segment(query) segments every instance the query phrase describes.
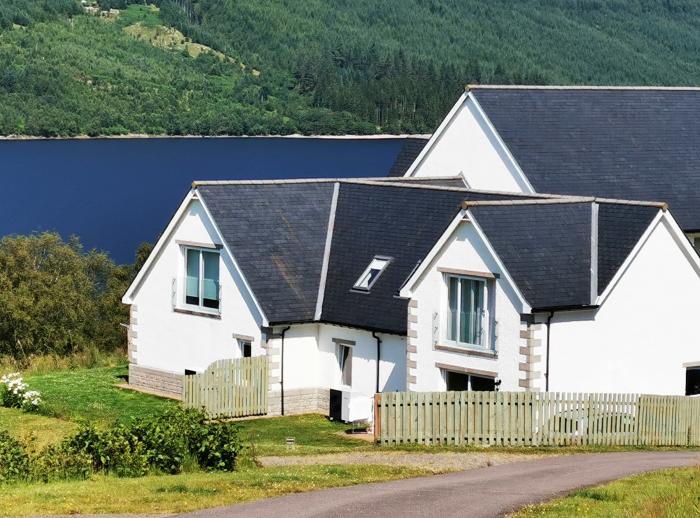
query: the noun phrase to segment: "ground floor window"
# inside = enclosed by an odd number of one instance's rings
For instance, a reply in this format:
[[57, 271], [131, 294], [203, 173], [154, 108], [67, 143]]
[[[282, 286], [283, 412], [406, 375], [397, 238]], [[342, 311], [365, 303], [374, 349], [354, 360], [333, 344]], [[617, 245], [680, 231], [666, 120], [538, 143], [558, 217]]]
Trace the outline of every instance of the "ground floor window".
[[480, 376], [464, 373], [449, 371], [445, 371], [447, 387], [447, 391], [464, 391], [468, 390], [475, 391], [494, 391], [496, 387], [495, 380], [494, 378]]
[[252, 356], [252, 345], [250, 341], [244, 340], [238, 340], [241, 354], [241, 357], [246, 358], [248, 358]]
[[336, 343], [336, 351], [338, 363], [340, 371], [340, 381], [341, 385], [348, 386], [352, 386], [352, 346], [340, 343]]
[[700, 394], [700, 366], [697, 367], [687, 368], [686, 373], [686, 395], [696, 395]]

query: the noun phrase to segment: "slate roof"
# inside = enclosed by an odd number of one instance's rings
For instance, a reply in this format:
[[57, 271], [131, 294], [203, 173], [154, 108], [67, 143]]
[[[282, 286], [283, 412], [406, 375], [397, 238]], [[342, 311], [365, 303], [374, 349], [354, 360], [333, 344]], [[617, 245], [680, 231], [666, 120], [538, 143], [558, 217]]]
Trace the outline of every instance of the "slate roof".
[[[478, 202], [468, 207], [532, 308], [577, 307], [591, 304], [592, 200], [577, 199], [570, 203], [545, 203], [546, 197], [472, 191], [461, 188], [387, 182], [347, 180], [322, 180], [303, 182], [200, 183], [196, 186], [271, 324], [314, 322], [334, 186], [339, 185], [320, 321], [378, 331], [406, 334], [407, 300], [398, 297], [398, 292], [459, 212], [463, 202]], [[657, 212], [658, 207], [599, 204], [599, 293], [617, 270]], [[353, 285], [376, 255], [392, 257], [391, 262], [368, 293], [353, 291]]]
[[404, 175], [428, 142], [429, 138], [417, 137], [408, 137], [405, 138], [402, 146], [388, 174], [389, 177], [400, 177]]
[[668, 203], [682, 228], [687, 231], [700, 231], [700, 103], [700, 91], [696, 89], [674, 89], [496, 88], [473, 87], [472, 92], [536, 191], [541, 192], [638, 200], [660, 200]]
[[310, 321], [314, 318], [334, 183], [285, 184], [265, 183], [264, 184], [200, 185], [198, 189], [251, 288], [268, 318], [283, 322]]

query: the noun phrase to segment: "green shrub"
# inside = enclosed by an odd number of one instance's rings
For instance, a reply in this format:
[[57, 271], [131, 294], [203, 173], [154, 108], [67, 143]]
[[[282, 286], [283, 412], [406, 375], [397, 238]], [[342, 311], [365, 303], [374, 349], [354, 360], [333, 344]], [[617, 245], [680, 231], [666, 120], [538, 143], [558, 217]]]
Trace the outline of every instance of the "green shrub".
[[10, 436], [8, 432], [0, 429], [0, 483], [12, 482], [29, 478], [30, 468], [30, 458], [24, 449], [21, 443]]
[[175, 408], [153, 418], [133, 422], [127, 425], [120, 425], [108, 431], [100, 431], [91, 425], [83, 425], [77, 433], [65, 441], [64, 446], [67, 451], [86, 456], [91, 459], [91, 466], [96, 471], [112, 473], [118, 476], [136, 477], [144, 475], [150, 470], [163, 473], [174, 474], [182, 472], [188, 465], [195, 463], [202, 469], [231, 471], [235, 469], [236, 459], [242, 447], [237, 428], [233, 423], [207, 423], [204, 413], [200, 411]]
[[52, 445], [48, 447], [36, 457], [33, 467], [33, 479], [45, 482], [67, 479], [77, 479], [84, 480], [88, 478], [93, 471], [92, 466], [92, 458], [85, 453], [68, 450], [63, 444], [58, 445]]

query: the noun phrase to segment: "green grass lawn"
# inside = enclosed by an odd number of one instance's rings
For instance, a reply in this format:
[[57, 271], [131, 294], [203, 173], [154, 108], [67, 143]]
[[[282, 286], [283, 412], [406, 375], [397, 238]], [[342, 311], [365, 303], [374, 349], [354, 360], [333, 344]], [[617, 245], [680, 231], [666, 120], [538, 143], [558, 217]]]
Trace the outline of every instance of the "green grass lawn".
[[0, 510], [6, 516], [95, 513], [177, 513], [329, 487], [336, 487], [405, 478], [431, 474], [433, 471], [393, 466], [356, 465], [352, 466], [294, 466], [278, 468], [245, 469], [232, 473], [191, 473], [179, 475], [150, 476], [131, 479], [100, 476], [86, 481], [75, 481], [44, 484], [18, 484], [3, 487], [0, 493]]
[[35, 439], [34, 445], [38, 450], [49, 444], [58, 442], [77, 429], [77, 425], [72, 422], [31, 413], [27, 413], [18, 409], [0, 408], [0, 429], [6, 430], [12, 435], [21, 440], [27, 441], [31, 435]]
[[683, 517], [700, 516], [700, 467], [665, 470], [631, 477], [596, 487], [579, 490], [565, 497], [546, 503], [528, 507], [515, 514], [512, 518], [552, 517], [557, 518], [580, 516], [602, 518], [626, 518], [637, 517], [642, 518]]
[[[240, 421], [241, 436], [245, 443], [249, 445], [252, 455], [296, 455], [330, 453], [334, 453], [377, 448], [374, 444], [360, 439], [349, 437], [345, 432], [350, 426], [346, 424], [330, 421], [325, 417], [318, 415], [302, 415], [282, 417], [253, 419]], [[294, 438], [296, 444], [292, 449], [286, 446], [286, 438]]]
[[31, 389], [40, 391], [45, 405], [42, 414], [74, 421], [85, 420], [106, 424], [116, 421], [127, 421], [131, 419], [161, 413], [166, 407], [178, 404], [171, 400], [119, 388], [117, 384], [124, 381], [127, 371], [127, 367], [104, 367], [100, 368], [70, 370], [26, 376], [26, 380]]

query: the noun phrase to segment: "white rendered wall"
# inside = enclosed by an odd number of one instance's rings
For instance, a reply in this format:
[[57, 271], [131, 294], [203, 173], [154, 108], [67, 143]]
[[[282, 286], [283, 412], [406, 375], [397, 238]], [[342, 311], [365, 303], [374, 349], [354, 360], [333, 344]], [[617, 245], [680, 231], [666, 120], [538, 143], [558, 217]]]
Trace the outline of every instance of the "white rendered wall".
[[683, 395], [685, 388], [685, 362], [700, 362], [700, 334], [698, 330], [698, 311], [700, 307], [700, 277], [674, 238], [664, 216], [610, 295], [597, 312], [555, 313], [551, 328], [550, 367], [550, 391], [647, 393], [673, 395]]
[[184, 275], [184, 258], [182, 248], [178, 241], [182, 241], [212, 246], [222, 244], [219, 239], [201, 204], [193, 199], [134, 295], [133, 303], [136, 307], [136, 323], [131, 325], [136, 334], [134, 360], [137, 365], [177, 373], [184, 373], [185, 369], [201, 371], [217, 359], [238, 358], [241, 354], [237, 340], [233, 338], [233, 333], [253, 337], [252, 354], [256, 356], [264, 353], [261, 344], [261, 318], [243, 283], [227, 253], [221, 249], [220, 270], [221, 318], [174, 312], [172, 300], [173, 280], [177, 279], [178, 288], [176, 298], [178, 302], [184, 298], [181, 288]]
[[[286, 332], [284, 346], [284, 386], [288, 390], [314, 387], [329, 389], [349, 390], [357, 394], [372, 396], [376, 390], [377, 343], [371, 332], [357, 329], [322, 324], [294, 325]], [[406, 374], [406, 358], [405, 337], [385, 334], [378, 334], [381, 340], [380, 383], [380, 391], [390, 391], [405, 390]], [[333, 339], [354, 342], [352, 360], [352, 387], [341, 385], [341, 375], [336, 352], [336, 344]], [[281, 339], [276, 339], [277, 348]]]
[[531, 192], [513, 165], [502, 146], [471, 98], [467, 97], [451, 119], [446, 124], [442, 132], [436, 133], [436, 140], [413, 172], [412, 176], [419, 177], [446, 176], [463, 174], [471, 188], [478, 189], [517, 192]]
[[437, 344], [445, 345], [444, 335], [448, 296], [443, 273], [437, 268], [445, 268], [502, 274], [498, 265], [471, 223], [462, 222], [418, 281], [413, 290], [412, 299], [417, 301], [417, 351], [414, 355], [416, 359], [416, 384], [410, 386], [412, 391], [444, 391], [446, 387], [442, 371], [434, 365], [438, 363], [473, 370], [495, 372], [501, 381], [500, 390], [519, 390], [519, 362], [520, 326], [519, 299], [503, 276], [493, 281], [490, 293], [495, 299], [492, 308], [495, 312], [495, 318], [498, 322], [497, 358], [487, 358], [435, 349], [433, 335], [433, 313], [439, 314], [440, 330]]

